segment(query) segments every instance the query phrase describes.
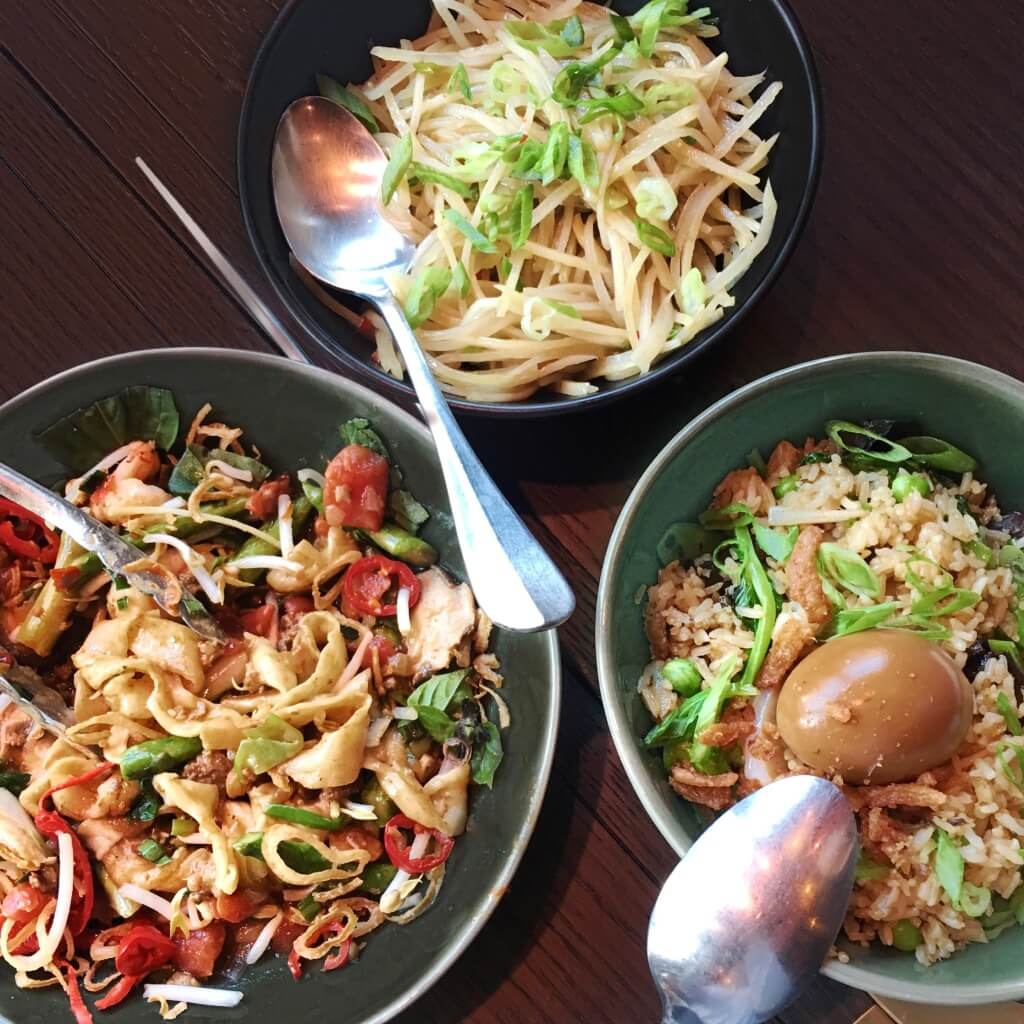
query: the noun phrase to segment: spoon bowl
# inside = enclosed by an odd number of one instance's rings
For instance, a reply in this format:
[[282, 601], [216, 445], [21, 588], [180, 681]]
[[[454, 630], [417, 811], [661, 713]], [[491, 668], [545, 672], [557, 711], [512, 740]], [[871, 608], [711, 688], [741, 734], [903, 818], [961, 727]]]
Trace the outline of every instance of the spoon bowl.
[[339, 104], [322, 97], [308, 97], [291, 104], [279, 122], [272, 165], [275, 204], [282, 229], [297, 260], [318, 279], [375, 303], [392, 333], [439, 454], [456, 530], [470, 581], [479, 602], [493, 622], [511, 630], [527, 632], [547, 629], [562, 623], [573, 611], [574, 599], [567, 582], [485, 471], [455, 420], [433, 376], [425, 356], [389, 286], [388, 275], [407, 271], [415, 248], [385, 219], [379, 196], [387, 160], [363, 125]]
[[705, 831], [668, 878], [656, 902], [649, 926], [648, 955], [650, 967], [663, 999], [666, 1024], [753, 1024], [770, 1018], [791, 1002], [820, 968], [840, 928], [850, 897], [859, 845], [853, 813], [846, 799], [832, 783], [810, 775], [777, 780], [739, 803]]

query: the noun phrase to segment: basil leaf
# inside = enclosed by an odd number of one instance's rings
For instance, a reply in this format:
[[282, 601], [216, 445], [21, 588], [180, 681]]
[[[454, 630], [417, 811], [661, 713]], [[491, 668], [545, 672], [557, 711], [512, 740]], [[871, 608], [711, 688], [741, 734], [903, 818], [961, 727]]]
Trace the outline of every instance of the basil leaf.
[[254, 459], [221, 449], [207, 449], [199, 445], [189, 445], [183, 455], [176, 464], [168, 482], [168, 489], [173, 495], [187, 497], [206, 476], [206, 467], [211, 460], [221, 461], [236, 469], [247, 471], [252, 474], [252, 482], [256, 487], [270, 476], [270, 468]]
[[379, 434], [370, 425], [369, 419], [361, 418], [353, 418], [343, 423], [339, 428], [341, 439], [345, 445], [359, 445], [366, 447], [390, 461], [390, 454]]
[[461, 669], [454, 671], [433, 676], [413, 690], [406, 702], [408, 706], [419, 708], [424, 707], [432, 707], [445, 712], [457, 697], [461, 700], [472, 695], [465, 681], [469, 670]]
[[406, 134], [401, 138], [392, 151], [382, 179], [382, 202], [386, 205], [391, 201], [399, 184], [406, 176], [412, 161], [412, 154], [413, 142], [411, 134]]
[[67, 415], [35, 435], [35, 439], [48, 453], [73, 473], [83, 473], [111, 452], [134, 440], [153, 441], [164, 451], [172, 448], [177, 438], [180, 420], [172, 392], [166, 389], [146, 386], [132, 386]]
[[449, 80], [447, 87], [447, 93], [460, 92], [468, 103], [472, 101], [472, 91], [465, 66], [460, 62], [456, 67]]
[[650, 249], [668, 258], [675, 256], [675, 245], [673, 239], [665, 232], [649, 222], [642, 219], [637, 219], [635, 225], [640, 243]]
[[[495, 773], [503, 757], [503, 748], [499, 730], [493, 722], [482, 723], [478, 733], [471, 759], [472, 782], [491, 788]], [[479, 734], [482, 733], [484, 738], [481, 744]]]
[[379, 132], [380, 128], [372, 112], [364, 100], [352, 90], [342, 86], [335, 79], [323, 74], [317, 74], [316, 79], [319, 94], [337, 103], [346, 109], [362, 123], [370, 132], [375, 134]]
[[473, 186], [461, 181], [449, 174], [413, 161], [409, 169], [410, 176], [420, 183], [428, 183], [449, 189], [467, 200], [474, 198], [475, 191]]
[[430, 513], [411, 493], [405, 490], [397, 489], [390, 492], [388, 508], [390, 517], [404, 529], [413, 534], [417, 534], [419, 530], [430, 518]]
[[938, 881], [948, 895], [953, 906], [959, 910], [964, 881], [964, 860], [952, 837], [943, 828], [936, 828], [936, 847], [934, 868]]
[[834, 543], [827, 542], [820, 545], [818, 551], [818, 567], [820, 572], [833, 580], [836, 584], [861, 597], [872, 599], [876, 599], [882, 596], [883, 588], [881, 581], [864, 559], [851, 550]]
[[410, 326], [415, 329], [429, 319], [433, 312], [437, 301], [442, 297], [452, 283], [452, 273], [448, 268], [428, 267], [421, 271], [414, 280], [403, 309]]
[[468, 239], [474, 248], [483, 253], [492, 254], [496, 251], [494, 244], [475, 226], [464, 216], [464, 215], [453, 209], [446, 209], [443, 218]]
[[577, 134], [571, 134], [569, 139], [568, 162], [568, 168], [571, 175], [585, 188], [596, 189], [600, 180], [600, 170], [596, 154], [592, 146]]
[[604, 116], [613, 115], [628, 121], [645, 110], [645, 103], [625, 86], [617, 87], [607, 96], [589, 100], [581, 100], [579, 106], [584, 112], [578, 121], [581, 125], [589, 123]]
[[766, 555], [780, 563], [785, 562], [791, 554], [799, 534], [799, 528], [795, 526], [781, 533], [776, 530], [757, 523], [753, 523], [753, 532], [756, 543]]
[[700, 556], [711, 553], [715, 545], [715, 537], [706, 529], [697, 523], [678, 523], [669, 527], [656, 545], [656, 552], [660, 562], [663, 566], [678, 560], [687, 563], [695, 561]]

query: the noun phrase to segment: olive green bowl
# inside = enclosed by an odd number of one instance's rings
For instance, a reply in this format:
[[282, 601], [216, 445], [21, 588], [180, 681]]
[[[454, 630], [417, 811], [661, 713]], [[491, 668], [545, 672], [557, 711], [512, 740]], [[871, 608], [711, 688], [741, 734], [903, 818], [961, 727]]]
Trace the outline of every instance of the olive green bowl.
[[[551, 768], [560, 700], [560, 673], [555, 632], [527, 635], [495, 631], [493, 645], [502, 662], [512, 726], [503, 735], [506, 751], [493, 788], [472, 791], [469, 830], [457, 843], [436, 905], [408, 926], [386, 926], [371, 934], [359, 962], [326, 975], [314, 969], [298, 984], [290, 978], [283, 959], [269, 956], [240, 979], [244, 1000], [235, 1011], [189, 1007], [187, 1019], [204, 1018], [379, 1024], [406, 1008], [443, 975], [483, 926], [510, 882], [533, 829]], [[269, 464], [281, 470], [323, 465], [340, 447], [339, 423], [356, 415], [368, 418], [385, 439], [405, 474], [406, 484], [433, 513], [424, 531], [452, 573], [465, 577], [437, 458], [425, 427], [390, 402], [342, 377], [270, 356], [205, 349], [143, 351], [86, 364], [52, 378], [0, 407], [0, 459], [47, 484], [65, 475], [31, 438], [36, 432], [67, 413], [136, 383], [171, 388], [186, 424], [205, 401], [212, 403], [218, 419], [244, 427], [246, 440], [258, 446]], [[66, 999], [59, 990], [20, 991], [7, 967], [0, 967], [0, 1017], [18, 1024], [43, 1024], [69, 1018]], [[158, 1019], [154, 1007], [135, 996], [114, 1012], [115, 1020], [149, 1024]]]
[[[660, 570], [654, 548], [667, 527], [678, 521], [693, 521], [708, 504], [715, 484], [756, 446], [767, 454], [778, 440], [821, 436], [826, 419], [896, 418], [920, 423], [921, 432], [943, 437], [978, 458], [980, 477], [990, 483], [1005, 510], [1024, 507], [1024, 468], [1019, 453], [1024, 431], [1024, 385], [1008, 376], [966, 361], [920, 353], [864, 353], [820, 360], [781, 371], [739, 389], [687, 424], [668, 444], [639, 479], [620, 516], [608, 548], [598, 596], [597, 653], [602, 696], [612, 736], [634, 789], [657, 828], [680, 856], [702, 831], [694, 810], [667, 786], [659, 757], [646, 753], [640, 739], [652, 724], [637, 692], [637, 680], [649, 657], [639, 597]], [[877, 946], [866, 949], [846, 943], [850, 964], [829, 963], [824, 974], [853, 987], [908, 1001], [948, 1005], [976, 1005], [1024, 998], [1024, 927], [1009, 930], [991, 944], [973, 944], [949, 960], [924, 969], [913, 956]]]

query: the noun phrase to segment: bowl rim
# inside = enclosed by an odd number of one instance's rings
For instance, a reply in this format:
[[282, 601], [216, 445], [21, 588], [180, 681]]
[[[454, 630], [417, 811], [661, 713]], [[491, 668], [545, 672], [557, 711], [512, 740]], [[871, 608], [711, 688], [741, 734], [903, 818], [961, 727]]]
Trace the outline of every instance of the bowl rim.
[[[614, 616], [613, 597], [621, 565], [621, 551], [640, 507], [656, 478], [690, 441], [714, 421], [742, 406], [747, 400], [788, 383], [838, 367], [876, 364], [880, 372], [910, 366], [928, 371], [964, 371], [993, 389], [1021, 393], [1023, 384], [1008, 374], [966, 359], [938, 354], [904, 350], [887, 352], [859, 352], [826, 357], [797, 364], [763, 376], [724, 396], [684, 425], [657, 454], [632, 489], [621, 510], [608, 543], [597, 594], [596, 611], [597, 665], [600, 694], [613, 743], [634, 791], [655, 827], [679, 857], [684, 856], [694, 840], [690, 839], [664, 806], [664, 802], [648, 778], [643, 757], [619, 699], [616, 667], [611, 646], [611, 623]], [[1024, 997], [1024, 969], [1020, 981], [1003, 983], [954, 983], [946, 987], [931, 982], [893, 980], [863, 967], [832, 961], [821, 967], [823, 975], [854, 988], [916, 1003], [952, 1006], [964, 1006], [1018, 1000]]]
[[[433, 966], [380, 1010], [357, 1024], [383, 1024], [413, 1004], [451, 968], [477, 935], [496, 909], [515, 875], [534, 831], [547, 790], [552, 769], [561, 708], [561, 663], [556, 629], [540, 635], [545, 643], [550, 682], [538, 769], [527, 796], [529, 808], [507, 858], [502, 865], [489, 892], [466, 919], [447, 949]], [[139, 350], [104, 357], [79, 364], [46, 378], [0, 405], [0, 423], [10, 413], [35, 400], [47, 389], [97, 367], [122, 366], [151, 361], [174, 362], [196, 356], [221, 358], [240, 364], [259, 364], [271, 369], [284, 367], [304, 378], [335, 378], [339, 389], [388, 406], [388, 412], [434, 447], [431, 435], [422, 422], [384, 396], [361, 384], [328, 370], [291, 361], [284, 357], [265, 353], [199, 346]]]
[[[777, 12], [793, 42], [810, 99], [810, 130], [809, 163], [794, 221], [777, 254], [763, 271], [763, 276], [749, 296], [726, 317], [702, 331], [691, 343], [668, 355], [647, 372], [616, 383], [614, 389], [599, 386], [597, 393], [585, 396], [533, 397], [520, 402], [496, 403], [445, 396], [455, 412], [490, 418], [519, 417], [538, 418], [572, 413], [619, 401], [673, 374], [739, 326], [775, 284], [804, 232], [819, 186], [824, 155], [824, 123], [821, 81], [810, 42], [789, 0], [767, 0]], [[287, 0], [260, 42], [249, 70], [240, 111], [236, 143], [236, 174], [240, 208], [247, 237], [266, 280], [302, 331], [333, 357], [375, 383], [392, 399], [415, 399], [414, 391], [406, 381], [398, 381], [351, 353], [348, 348], [303, 312], [291, 295], [270, 254], [262, 244], [252, 210], [252, 198], [248, 184], [246, 152], [256, 115], [254, 93], [265, 72], [265, 63], [295, 11], [306, 0]]]

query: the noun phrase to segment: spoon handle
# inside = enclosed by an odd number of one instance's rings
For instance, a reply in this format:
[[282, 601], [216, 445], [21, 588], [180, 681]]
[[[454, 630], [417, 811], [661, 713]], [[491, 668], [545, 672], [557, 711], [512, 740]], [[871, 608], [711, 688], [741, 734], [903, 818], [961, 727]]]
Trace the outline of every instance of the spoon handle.
[[553, 627], [568, 618], [574, 607], [574, 597], [566, 580], [493, 482], [469, 444], [445, 400], [399, 304], [390, 293], [374, 295], [374, 299], [393, 334], [414, 387], [427, 424], [433, 436], [447, 486], [454, 522], [471, 584], [480, 604], [495, 623], [514, 631], [531, 632]]

